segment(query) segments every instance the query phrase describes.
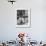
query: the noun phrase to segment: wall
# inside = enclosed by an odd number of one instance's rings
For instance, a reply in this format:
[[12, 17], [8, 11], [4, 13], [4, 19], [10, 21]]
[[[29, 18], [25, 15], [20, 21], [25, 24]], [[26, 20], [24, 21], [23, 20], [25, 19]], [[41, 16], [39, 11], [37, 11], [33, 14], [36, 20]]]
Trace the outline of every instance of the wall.
[[[46, 20], [45, 22], [46, 18], [46, 5], [45, 7], [46, 3], [45, 4], [46, 1], [44, 0], [17, 0], [17, 2], [13, 5], [10, 3], [6, 1], [8, 0], [0, 0], [0, 40], [12, 40], [10, 39], [14, 40], [17, 36], [18, 32], [25, 32], [31, 34], [31, 38], [34, 40], [40, 41], [41, 40], [46, 40], [46, 36], [45, 38], [46, 32]], [[16, 28], [16, 13], [15, 15], [16, 8], [31, 8], [31, 28]], [[16, 33], [17, 33], [17, 34], [16, 35]]]

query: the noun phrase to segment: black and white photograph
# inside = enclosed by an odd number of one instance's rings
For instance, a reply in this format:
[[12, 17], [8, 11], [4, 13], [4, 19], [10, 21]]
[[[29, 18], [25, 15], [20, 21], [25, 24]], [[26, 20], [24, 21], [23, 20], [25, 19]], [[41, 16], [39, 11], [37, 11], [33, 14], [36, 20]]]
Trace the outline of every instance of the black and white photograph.
[[30, 18], [31, 14], [30, 16], [30, 10], [28, 9], [17, 9], [16, 12], [17, 17], [16, 15], [17, 18], [16, 19], [17, 22], [16, 23], [17, 27], [29, 27], [30, 23]]

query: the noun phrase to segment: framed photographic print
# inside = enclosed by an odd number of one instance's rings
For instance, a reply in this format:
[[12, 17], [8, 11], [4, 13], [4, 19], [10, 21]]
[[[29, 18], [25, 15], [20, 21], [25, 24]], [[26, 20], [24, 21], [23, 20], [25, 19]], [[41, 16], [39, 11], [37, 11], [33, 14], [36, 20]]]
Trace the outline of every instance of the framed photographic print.
[[30, 10], [31, 9], [25, 8], [19, 8], [17, 9], [16, 10], [16, 27], [20, 27], [18, 28], [24, 27], [22, 28], [26, 27], [30, 27], [31, 22], [30, 24], [31, 17]]

